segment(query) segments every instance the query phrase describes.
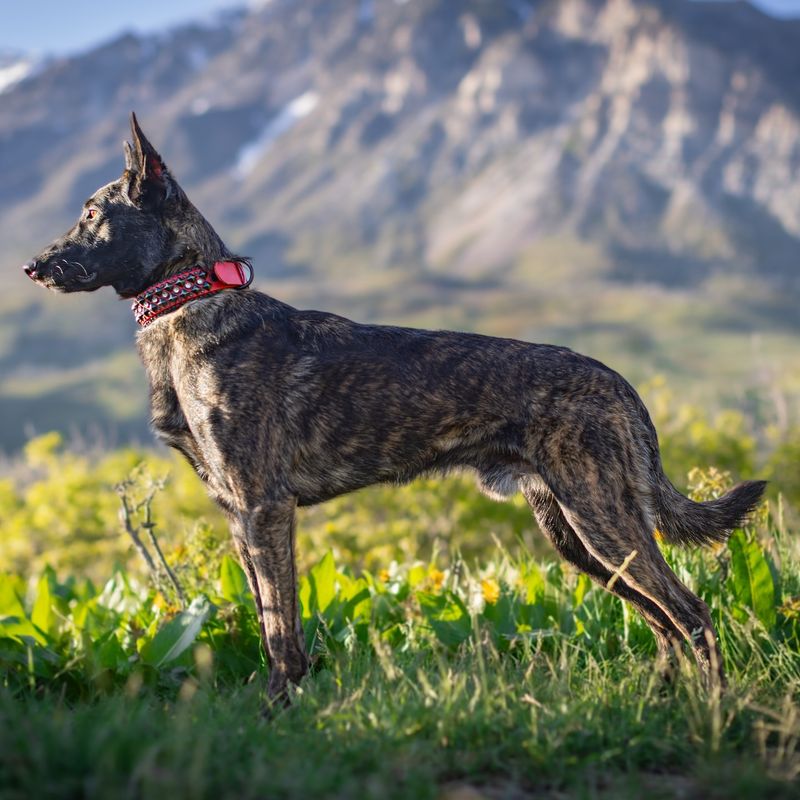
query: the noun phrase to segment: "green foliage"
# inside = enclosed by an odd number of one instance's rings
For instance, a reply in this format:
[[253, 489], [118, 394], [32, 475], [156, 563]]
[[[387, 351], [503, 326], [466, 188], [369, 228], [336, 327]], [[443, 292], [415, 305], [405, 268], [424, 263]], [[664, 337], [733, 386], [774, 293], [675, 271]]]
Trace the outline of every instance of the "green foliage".
[[764, 467], [764, 477], [773, 482], [795, 506], [800, 506], [800, 426], [781, 430], [776, 427], [767, 428], [767, 438], [771, 448]]
[[662, 377], [656, 377], [640, 388], [658, 433], [662, 458], [667, 474], [678, 487], [693, 483], [690, 474], [698, 464], [732, 474], [737, 480], [759, 476], [769, 480], [773, 491], [780, 491], [794, 507], [800, 506], [800, 419], [787, 419], [780, 428], [774, 424], [760, 424], [740, 411], [725, 409], [712, 413], [698, 405], [681, 401]]
[[748, 420], [742, 412], [722, 409], [713, 416], [701, 407], [680, 401], [662, 378], [655, 378], [642, 388], [642, 392], [659, 436], [662, 457], [667, 474], [679, 485], [696, 465], [713, 466], [732, 473], [737, 476], [751, 476], [755, 473], [757, 450], [757, 442], [748, 425]]
[[[311, 644], [313, 671], [293, 698], [293, 708], [265, 725], [257, 717], [261, 682], [247, 683], [259, 665], [257, 626], [242, 570], [225, 556], [217, 577], [184, 613], [170, 610], [156, 591], [119, 572], [101, 588], [43, 575], [29, 594], [15, 575], [0, 578], [0, 792], [70, 798], [81, 785], [87, 798], [134, 793], [137, 797], [348, 796], [366, 779], [373, 797], [439, 797], [439, 785], [522, 793], [558, 789], [560, 797], [584, 796], [598, 771], [619, 797], [639, 797], [651, 775], [673, 774], [697, 796], [790, 797], [800, 768], [799, 734], [800, 624], [786, 592], [798, 593], [798, 555], [780, 534], [763, 530], [738, 533], [733, 553], [667, 552], [674, 567], [710, 600], [722, 634], [731, 687], [722, 697], [704, 693], [691, 664], [683, 664], [676, 684], [663, 686], [652, 669], [653, 643], [649, 632], [618, 600], [563, 566], [505, 555], [473, 572], [457, 557], [443, 572], [433, 565], [394, 563], [377, 575], [353, 575], [327, 554], [301, 580], [302, 615]], [[741, 584], [736, 548], [746, 544], [748, 571], [757, 576], [769, 554], [755, 534], [770, 534], [782, 557], [770, 622], [738, 609], [765, 602], [758, 580]]]
[[[126, 481], [130, 484], [131, 506], [136, 506], [153, 480], [167, 478], [166, 487], [154, 499], [153, 512], [158, 522], [157, 533], [170, 565], [180, 572], [182, 581], [196, 588], [216, 576], [221, 559], [232, 552], [226, 522], [207, 496], [202, 483], [180, 457], [145, 450], [125, 449], [108, 453], [77, 453], [65, 449], [59, 434], [49, 434], [30, 441], [23, 460], [16, 464], [11, 477], [0, 481], [0, 571], [37, 573], [50, 563], [101, 581], [115, 566], [130, 567], [138, 559], [129, 537], [123, 532], [119, 517], [120, 505], [114, 487]], [[391, 561], [427, 557], [457, 541], [465, 555], [480, 556], [494, 548], [493, 535], [509, 547], [521, 538], [543, 553], [541, 541], [534, 546], [532, 516], [521, 498], [509, 504], [498, 504], [479, 494], [469, 476], [455, 476], [443, 481], [424, 479], [403, 487], [379, 486], [300, 512], [298, 547], [301, 566], [310, 566], [314, 553], [330, 548], [342, 562], [376, 568]]]
[[731, 578], [734, 596], [741, 605], [747, 607], [769, 631], [775, 627], [777, 619], [775, 603], [775, 587], [773, 577], [765, 553], [755, 538], [749, 538], [744, 531], [735, 531], [729, 541], [731, 561]]
[[145, 640], [139, 651], [139, 657], [142, 663], [158, 669], [175, 660], [189, 648], [193, 645], [210, 614], [211, 607], [207, 597], [201, 596], [194, 599], [188, 609], [178, 614], [160, 627], [152, 638]]
[[[616, 599], [562, 563], [537, 562], [529, 556], [513, 557], [506, 552], [476, 573], [458, 556], [442, 571], [433, 563], [393, 563], [376, 574], [339, 567], [330, 551], [301, 578], [298, 592], [309, 651], [319, 665], [338, 652], [369, 644], [375, 636], [406, 652], [439, 646], [451, 651], [487, 635], [499, 652], [517, 653], [534, 642], [548, 649], [558, 637], [568, 637], [595, 659], [615, 658], [627, 650], [653, 654], [653, 639], [645, 625]], [[52, 570], [46, 569], [27, 592], [26, 583], [11, 573], [0, 577], [0, 668], [6, 686], [19, 692], [37, 686], [64, 685], [64, 690], [84, 697], [123, 685], [133, 677], [169, 692], [196, 673], [195, 648], [201, 643], [212, 663], [219, 660], [218, 681], [243, 680], [258, 662], [258, 625], [243, 569], [227, 553], [218, 562], [215, 578], [193, 594], [190, 606], [181, 612], [156, 586], [143, 585], [133, 574], [119, 571], [102, 587], [71, 579], [60, 583]], [[783, 548], [786, 537], [775, 529], [735, 531], [728, 548], [713, 552], [670, 549], [667, 554], [676, 572], [713, 606], [724, 642], [737, 645], [726, 652], [730, 670], [745, 670], [754, 650], [750, 637], [755, 629], [797, 652], [798, 619], [792, 608], [798, 589], [797, 554], [788, 548], [774, 559], [762, 543], [762, 537]], [[717, 485], [722, 479], [712, 472], [697, 485]]]
[[248, 594], [247, 581], [243, 569], [230, 555], [226, 555], [222, 558], [220, 573], [220, 596], [229, 603], [243, 605], [252, 600], [252, 596]]
[[[711, 787], [727, 796], [780, 795], [800, 773], [800, 708], [800, 552], [782, 514], [759, 510], [750, 529], [734, 532], [729, 545], [710, 550], [664, 549], [678, 576], [708, 603], [718, 627], [732, 688], [722, 699], [704, 694], [691, 665], [681, 664], [681, 679], [671, 688], [662, 687], [651, 668], [656, 646], [647, 625], [631, 609], [562, 562], [539, 557], [516, 546], [532, 526], [526, 507], [488, 502], [465, 477], [361, 493], [305, 515], [307, 553], [328, 550], [301, 575], [298, 598], [313, 671], [294, 696], [294, 709], [263, 729], [256, 721], [259, 688], [266, 671], [253, 599], [220, 520], [203, 498], [200, 482], [176, 462], [136, 450], [102, 455], [66, 453], [56, 437], [33, 440], [18, 472], [0, 488], [0, 530], [15, 556], [6, 558], [0, 580], [0, 791], [27, 797], [43, 786], [46, 796], [111, 796], [127, 792], [142, 797], [349, 796], [364, 775], [375, 775], [375, 797], [436, 797], [438, 783], [455, 780], [531, 790], [571, 786], [571, 778], [603, 772], [618, 781], [672, 771], [693, 782], [700, 797]], [[115, 486], [133, 471], [128, 487], [132, 527], [147, 523], [140, 500], [168, 468], [173, 478], [153, 500], [154, 529], [188, 601], [184, 606], [167, 581], [148, 579], [120, 527]], [[730, 487], [731, 474], [713, 469], [690, 471], [689, 482], [695, 499], [713, 498]], [[67, 521], [35, 507], [52, 494]], [[60, 479], [77, 491], [86, 508], [72, 509]], [[467, 542], [465, 554], [444, 547], [452, 532], [454, 542]], [[24, 524], [33, 526], [26, 552], [20, 536]], [[45, 565], [51, 547], [59, 572]], [[620, 796], [642, 796], [637, 783]], [[91, 566], [79, 561], [86, 552], [94, 553]]]
[[535, 538], [532, 514], [521, 496], [503, 504], [498, 503], [480, 494], [471, 475], [454, 475], [443, 479], [422, 478], [406, 486], [378, 486], [340, 497], [316, 507], [301, 510], [298, 528], [300, 550], [330, 548], [340, 561], [374, 570], [394, 560], [405, 561], [420, 558], [427, 559], [456, 545], [466, 557], [484, 556], [495, 549], [497, 540], [510, 547], [522, 540], [528, 550], [544, 553], [541, 541]]
[[113, 488], [136, 471], [144, 469], [152, 476], [170, 475], [169, 489], [155, 499], [154, 509], [164, 541], [171, 547], [188, 535], [201, 519], [208, 519], [217, 527], [221, 538], [225, 530], [224, 522], [190, 468], [175, 457], [129, 448], [106, 453], [79, 453], [66, 450], [59, 434], [47, 434], [30, 441], [26, 447], [23, 460], [16, 465], [13, 476], [0, 482], [0, 571], [29, 573], [41, 571], [49, 563], [58, 564], [60, 569], [77, 571], [96, 580], [105, 579], [115, 564], [128, 565], [134, 555], [130, 542], [121, 531], [119, 519], [119, 500]]
[[470, 616], [465, 604], [456, 593], [447, 591], [441, 594], [422, 592], [417, 592], [417, 599], [424, 618], [439, 641], [446, 646], [455, 647], [462, 643], [469, 637], [472, 627]]

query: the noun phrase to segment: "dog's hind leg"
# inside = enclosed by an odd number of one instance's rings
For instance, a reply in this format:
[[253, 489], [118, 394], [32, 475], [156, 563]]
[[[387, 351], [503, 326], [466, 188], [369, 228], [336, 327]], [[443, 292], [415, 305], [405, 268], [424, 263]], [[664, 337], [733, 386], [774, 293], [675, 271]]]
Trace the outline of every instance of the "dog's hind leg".
[[303, 632], [300, 623], [294, 550], [296, 498], [280, 498], [263, 504], [243, 516], [247, 555], [252, 566], [261, 603], [262, 632], [265, 639], [264, 644], [270, 660], [269, 696], [272, 701], [286, 702], [288, 682], [298, 683], [309, 669]]
[[619, 574], [627, 586], [657, 607], [690, 644], [701, 671], [711, 683], [724, 683], [724, 672], [715, 631], [708, 607], [681, 582], [667, 564], [654, 538], [654, 526], [639, 489], [622, 475], [615, 481], [606, 477], [598, 464], [586, 461], [579, 469], [570, 469], [570, 483], [548, 476], [545, 481], [555, 496], [566, 520], [588, 553], [612, 574]]
[[523, 481], [522, 491], [535, 516], [542, 531], [563, 558], [617, 596], [631, 603], [642, 615], [651, 629], [656, 639], [662, 669], [666, 678], [669, 673], [669, 666], [676, 646], [683, 638], [681, 632], [659, 606], [630, 587], [625, 581], [623, 576], [610, 584], [613, 573], [589, 553], [565, 518], [553, 494], [545, 488]]

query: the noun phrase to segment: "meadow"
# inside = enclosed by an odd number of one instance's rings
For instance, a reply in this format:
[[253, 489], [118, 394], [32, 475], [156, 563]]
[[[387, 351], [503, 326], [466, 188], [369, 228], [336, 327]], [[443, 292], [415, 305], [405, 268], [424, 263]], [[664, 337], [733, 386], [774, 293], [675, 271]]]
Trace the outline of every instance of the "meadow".
[[680, 659], [669, 682], [654, 668], [655, 642], [636, 612], [551, 555], [523, 502], [492, 503], [463, 475], [365, 491], [302, 512], [298, 537], [303, 624], [313, 666], [287, 709], [260, 717], [267, 668], [260, 647], [253, 603], [221, 519], [188, 468], [166, 453], [131, 448], [102, 452], [67, 445], [53, 433], [30, 441], [21, 457], [7, 463], [0, 484], [0, 798], [402, 797], [471, 800], [482, 797], [800, 797], [800, 547], [797, 542], [800, 438], [794, 428], [777, 437], [737, 413], [713, 414], [677, 402], [660, 381], [644, 392], [660, 430], [667, 473], [697, 500], [715, 496], [740, 476], [772, 477], [768, 502], [723, 546], [699, 550], [663, 548], [673, 568], [709, 605], [719, 632], [730, 685], [722, 692], [705, 690], [690, 659]]

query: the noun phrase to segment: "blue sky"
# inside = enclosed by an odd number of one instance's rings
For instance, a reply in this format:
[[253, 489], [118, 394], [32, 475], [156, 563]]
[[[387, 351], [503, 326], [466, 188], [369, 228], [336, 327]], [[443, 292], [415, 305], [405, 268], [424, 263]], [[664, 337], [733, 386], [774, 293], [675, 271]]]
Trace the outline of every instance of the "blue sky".
[[61, 54], [75, 52], [112, 37], [125, 30], [153, 31], [203, 16], [220, 9], [246, 5], [245, 0], [137, 0], [129, 3], [112, 0], [28, 0], [20, 2], [1, 0], [0, 5], [0, 51], [9, 50], [42, 54]]
[[[105, 2], [96, 0], [27, 0], [23, 2], [3, 1], [0, 5], [0, 51], [11, 50], [41, 54], [62, 54], [84, 49], [128, 29], [143, 31], [156, 30], [224, 8], [244, 5], [246, 0], [136, 0], [132, 3]], [[766, 11], [781, 16], [800, 16], [800, 0], [757, 0], [756, 4]]]

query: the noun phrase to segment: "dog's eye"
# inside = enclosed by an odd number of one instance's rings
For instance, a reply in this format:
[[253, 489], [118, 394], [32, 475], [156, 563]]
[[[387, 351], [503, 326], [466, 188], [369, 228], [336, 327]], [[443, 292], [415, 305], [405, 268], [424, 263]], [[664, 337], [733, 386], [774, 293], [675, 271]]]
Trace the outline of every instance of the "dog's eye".
[[98, 209], [94, 208], [95, 207], [91, 207], [86, 210], [85, 217], [88, 221], [94, 219], [99, 213]]

